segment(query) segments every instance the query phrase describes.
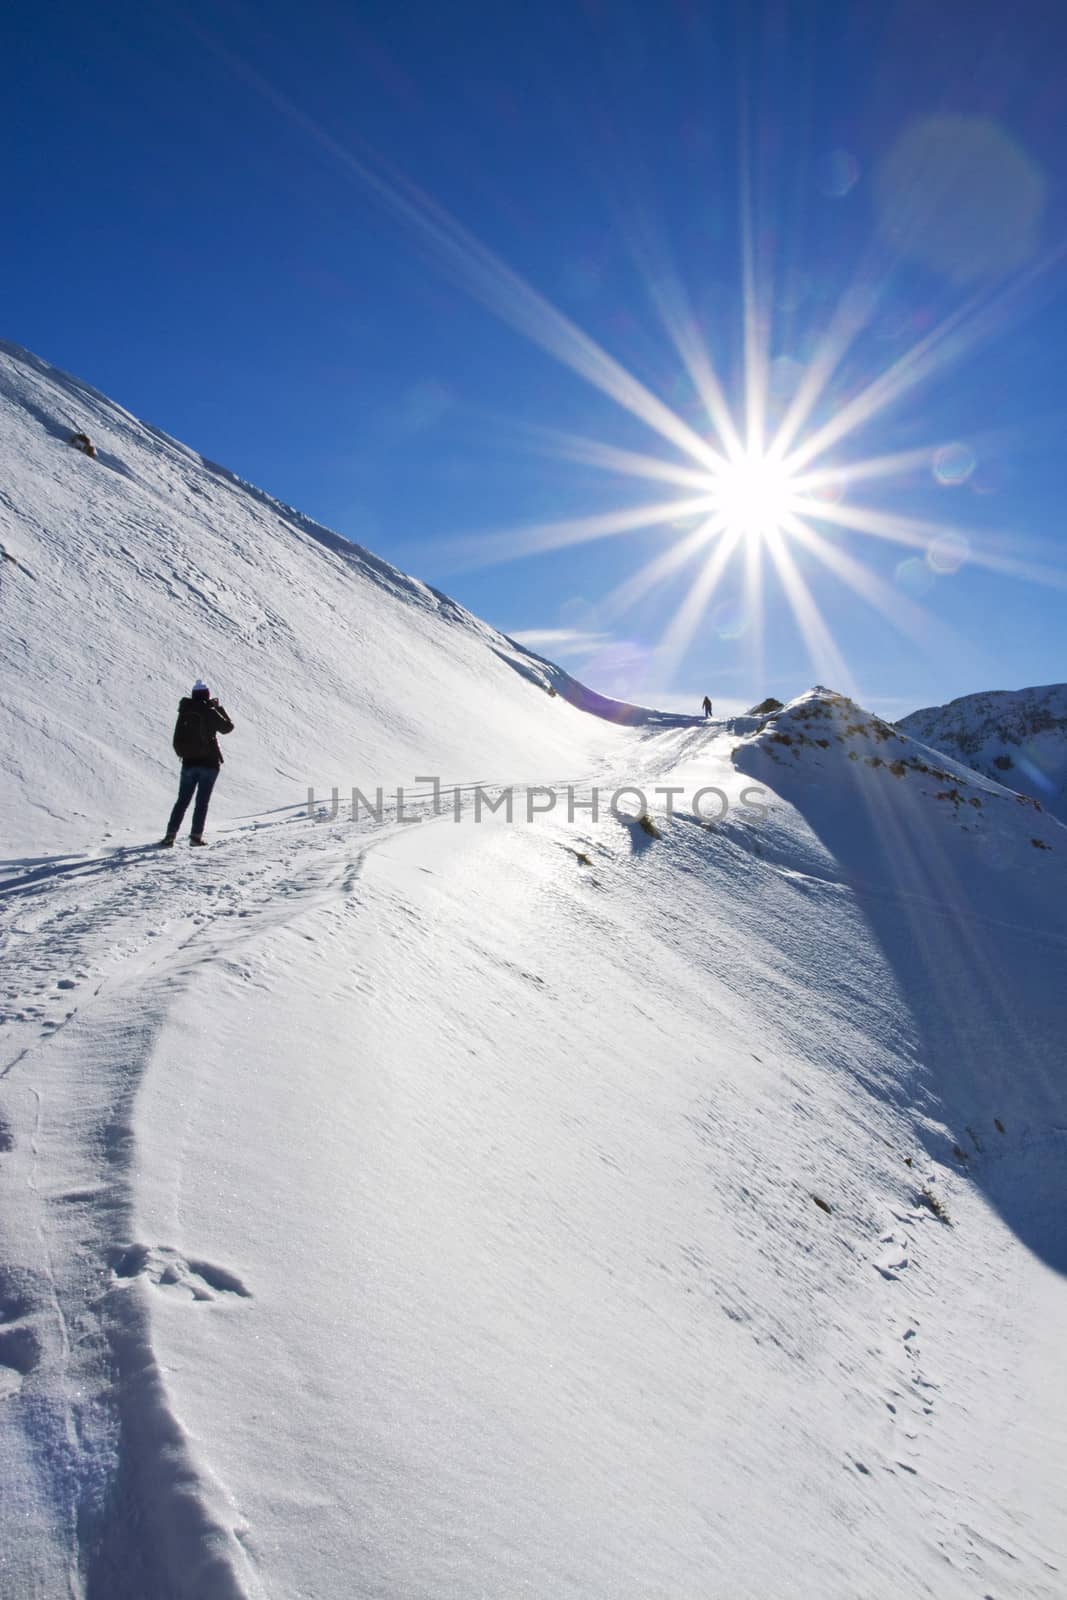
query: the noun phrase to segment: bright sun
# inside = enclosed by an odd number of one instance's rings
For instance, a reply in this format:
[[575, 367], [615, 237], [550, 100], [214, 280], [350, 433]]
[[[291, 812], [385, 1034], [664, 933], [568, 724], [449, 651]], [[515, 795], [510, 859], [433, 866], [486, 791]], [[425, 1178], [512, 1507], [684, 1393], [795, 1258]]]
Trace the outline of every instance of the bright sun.
[[790, 475], [779, 463], [753, 454], [746, 454], [728, 463], [713, 479], [711, 491], [715, 505], [715, 512], [728, 532], [758, 538], [775, 534], [788, 523], [795, 498]]
[[[704, 331], [676, 275], [656, 271], [649, 290], [680, 365], [684, 409], [673, 408], [428, 199], [423, 210], [399, 190], [395, 206], [435, 244], [450, 272], [456, 269], [483, 303], [650, 430], [672, 453], [652, 452], [530, 424], [532, 446], [560, 458], [655, 486], [655, 496], [609, 509], [453, 540], [452, 549], [466, 563], [482, 566], [653, 529], [664, 530], [649, 559], [610, 590], [593, 609], [608, 661], [615, 622], [691, 571], [679, 603], [656, 643], [632, 645], [659, 683], [669, 683], [703, 629], [721, 640], [745, 637], [751, 667], [762, 674], [768, 581], [788, 607], [820, 677], [848, 690], [852, 677], [812, 587], [827, 574], [892, 623], [925, 644], [932, 624], [917, 599], [935, 579], [947, 539], [955, 568], [967, 560], [1001, 573], [1062, 583], [1062, 570], [1019, 561], [997, 543], [984, 552], [972, 531], [853, 498], [860, 485], [921, 483], [932, 468], [939, 483], [938, 450], [926, 443], [863, 457], [836, 458], [837, 448], [869, 426], [992, 326], [992, 303], [977, 300], [951, 311], [839, 401], [835, 393], [855, 341], [871, 327], [878, 294], [846, 295], [821, 334], [807, 330], [812, 353], [806, 363], [776, 355], [773, 283], [757, 281], [753, 202], [745, 180], [743, 195], [739, 372], [736, 410], [719, 378]], [[890, 582], [849, 548], [856, 535], [910, 551]], [[719, 337], [732, 338], [728, 319]]]

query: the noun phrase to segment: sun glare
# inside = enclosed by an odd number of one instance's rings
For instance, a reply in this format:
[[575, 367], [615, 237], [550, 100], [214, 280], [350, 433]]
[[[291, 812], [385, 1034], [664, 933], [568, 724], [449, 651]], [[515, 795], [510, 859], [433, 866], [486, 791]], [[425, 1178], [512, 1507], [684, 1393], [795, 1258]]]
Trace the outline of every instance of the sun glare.
[[790, 475], [780, 464], [752, 452], [734, 461], [712, 479], [711, 493], [717, 516], [727, 531], [752, 538], [765, 538], [783, 530], [787, 523], [792, 509], [793, 497]]
[[[477, 567], [652, 529], [680, 532], [603, 599], [597, 616], [613, 621], [692, 565], [695, 578], [659, 642], [641, 648], [663, 684], [702, 627], [721, 639], [746, 638], [756, 676], [762, 674], [765, 595], [774, 576], [820, 674], [835, 673], [839, 688], [850, 687], [844, 663], [807, 577], [842, 584], [896, 626], [922, 640], [931, 620], [916, 601], [934, 580], [968, 565], [1067, 591], [1067, 574], [1054, 547], [1030, 540], [1027, 548], [1049, 559], [1023, 559], [1017, 538], [903, 513], [853, 495], [925, 474], [944, 490], [970, 482], [980, 494], [976, 453], [967, 442], [940, 439], [865, 456], [853, 455], [859, 435], [1006, 325], [1040, 275], [1062, 258], [1060, 248], [1008, 276], [975, 288], [938, 322], [917, 314], [914, 339], [849, 381], [849, 398], [836, 403], [833, 389], [863, 334], [904, 339], [911, 323], [892, 314], [898, 260], [941, 239], [935, 228], [914, 228], [829, 311], [823, 330], [807, 329], [807, 361], [796, 359], [773, 313], [777, 302], [773, 254], [763, 248], [753, 192], [748, 125], [743, 129], [739, 221], [742, 355], [736, 402], [732, 405], [696, 308], [663, 240], [648, 226], [625, 233], [658, 320], [680, 364], [687, 404], [677, 411], [433, 199], [400, 174], [354, 153], [245, 64], [226, 59], [277, 108], [308, 134], [419, 241], [444, 270], [488, 310], [588, 383], [656, 436], [657, 454], [527, 423], [532, 448], [654, 486], [656, 497], [601, 512], [449, 540], [455, 563]], [[846, 547], [860, 539], [909, 551], [891, 583]], [[933, 259], [963, 282], [973, 277], [969, 264]], [[1006, 268], [1015, 258], [1015, 241], [1006, 255], [996, 239], [994, 256]], [[962, 141], [969, 131], [965, 122], [949, 130]], [[431, 556], [440, 564], [443, 546], [436, 541]]]
[[[772, 315], [775, 298], [771, 271], [758, 252], [750, 178], [743, 170], [740, 226], [742, 359], [733, 403], [714, 362], [707, 336], [666, 248], [643, 236], [634, 246], [655, 312], [681, 365], [686, 405], [677, 411], [432, 200], [408, 184], [388, 181], [322, 137], [482, 303], [645, 426], [669, 452], [641, 450], [530, 424], [533, 448], [654, 487], [655, 495], [629, 499], [617, 509], [462, 537], [449, 542], [457, 563], [479, 567], [652, 529], [677, 531], [595, 607], [600, 627], [639, 607], [690, 567], [694, 576], [658, 641], [641, 644], [648, 675], [668, 683], [700, 630], [719, 639], [744, 639], [753, 676], [762, 676], [767, 597], [772, 581], [790, 610], [816, 671], [847, 691], [854, 687], [820, 603], [827, 585], [843, 586], [896, 627], [921, 641], [930, 634], [931, 620], [918, 599], [943, 570], [953, 573], [966, 564], [1067, 589], [1067, 574], [1058, 566], [1021, 559], [1014, 540], [939, 520], [905, 515], [871, 498], [874, 489], [912, 483], [923, 474], [945, 489], [969, 481], [977, 466], [969, 444], [939, 440], [869, 455], [856, 453], [857, 437], [996, 331], [1032, 279], [1029, 272], [971, 295], [858, 380], [851, 375], [848, 398], [837, 403], [833, 391], [861, 337], [876, 327], [884, 285], [874, 276], [862, 291], [845, 292], [820, 333], [809, 329], [807, 362], [793, 360]], [[906, 549], [894, 582], [846, 547], [859, 540]]]

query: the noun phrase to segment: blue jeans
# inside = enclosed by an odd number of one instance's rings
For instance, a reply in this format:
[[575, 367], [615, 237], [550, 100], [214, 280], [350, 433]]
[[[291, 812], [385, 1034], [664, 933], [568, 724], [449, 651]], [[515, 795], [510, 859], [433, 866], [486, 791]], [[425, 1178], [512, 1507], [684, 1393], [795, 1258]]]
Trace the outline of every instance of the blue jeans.
[[193, 837], [201, 836], [204, 829], [210, 797], [220, 769], [214, 767], [189, 765], [182, 768], [177, 801], [172, 811], [167, 830], [168, 837], [176, 835], [194, 792], [196, 796], [191, 831]]

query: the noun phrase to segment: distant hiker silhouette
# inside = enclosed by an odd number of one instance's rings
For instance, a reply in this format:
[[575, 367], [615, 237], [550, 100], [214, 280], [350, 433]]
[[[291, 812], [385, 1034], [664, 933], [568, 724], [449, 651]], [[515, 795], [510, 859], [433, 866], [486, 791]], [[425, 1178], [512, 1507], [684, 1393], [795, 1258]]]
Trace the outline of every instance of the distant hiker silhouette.
[[212, 698], [208, 686], [198, 679], [189, 697], [181, 699], [172, 741], [175, 752], [183, 760], [178, 795], [161, 846], [171, 847], [194, 792], [196, 796], [190, 838], [190, 846], [204, 846], [203, 834], [210, 797], [223, 759], [218, 746], [217, 735], [231, 733], [234, 725], [217, 699]]
[[702, 703], [703, 712], [706, 718], [710, 718], [712, 714], [712, 701], [706, 694]]

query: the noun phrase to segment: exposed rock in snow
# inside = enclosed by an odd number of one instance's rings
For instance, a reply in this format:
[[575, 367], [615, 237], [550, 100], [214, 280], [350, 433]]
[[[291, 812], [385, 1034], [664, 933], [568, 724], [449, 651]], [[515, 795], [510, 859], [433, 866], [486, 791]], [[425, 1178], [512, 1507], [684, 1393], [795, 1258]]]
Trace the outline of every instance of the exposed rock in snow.
[[907, 734], [954, 757], [1008, 787], [1041, 800], [1046, 807], [1067, 821], [1067, 683], [1013, 690], [990, 691], [960, 697], [943, 706], [919, 710], [902, 719], [897, 725]]
[[996, 834], [1001, 835], [1005, 807], [1018, 818], [1020, 808], [1036, 847], [1050, 849], [1067, 841], [1064, 827], [1047, 813], [1039, 800], [985, 777], [961, 759], [952, 759], [862, 708], [845, 696], [817, 685], [774, 716], [738, 750], [737, 765], [747, 771], [763, 770], [754, 760], [754, 751], [775, 764], [793, 768], [799, 781], [833, 782], [840, 798], [862, 793], [869, 808], [878, 805], [869, 781], [861, 792], [854, 789], [857, 773], [878, 774], [878, 782], [906, 782], [910, 791], [933, 803], [962, 828], [984, 837], [990, 832], [984, 813], [990, 806]]

